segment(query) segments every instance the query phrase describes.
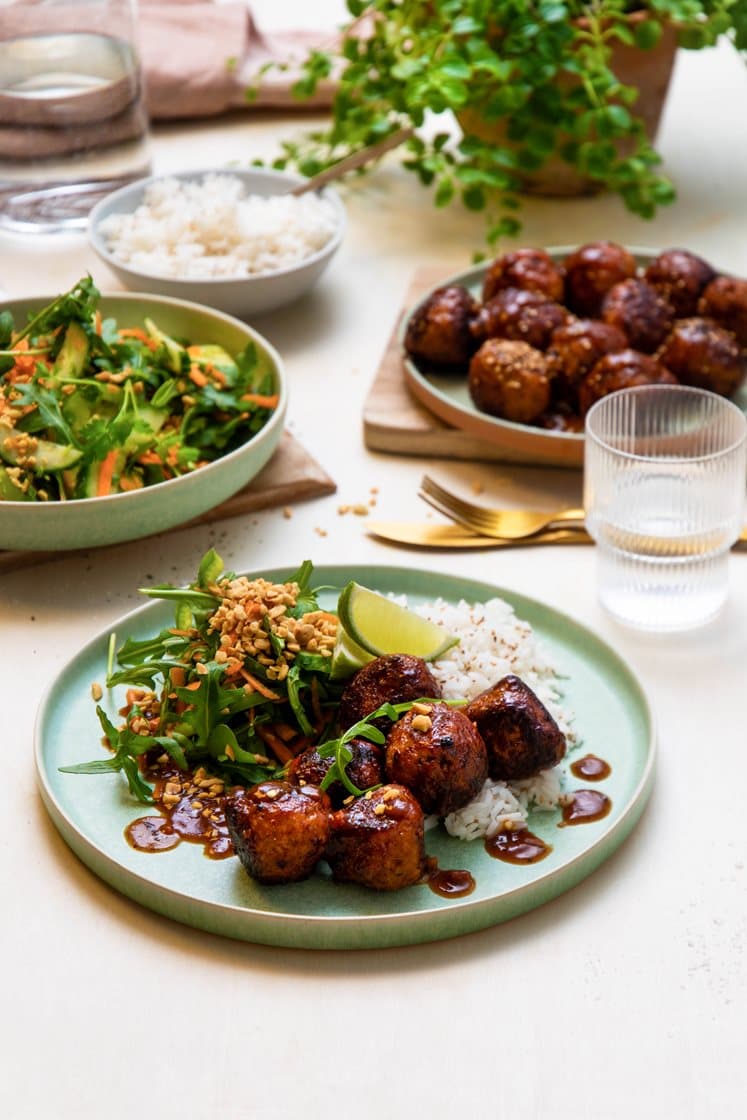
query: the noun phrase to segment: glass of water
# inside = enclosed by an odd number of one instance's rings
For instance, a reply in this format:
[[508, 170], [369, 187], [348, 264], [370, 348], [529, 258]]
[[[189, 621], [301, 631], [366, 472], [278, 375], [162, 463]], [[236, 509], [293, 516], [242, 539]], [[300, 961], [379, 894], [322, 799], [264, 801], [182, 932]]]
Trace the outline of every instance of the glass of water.
[[148, 128], [140, 66], [134, 40], [136, 24], [135, 0], [0, 0], [0, 227], [22, 232], [47, 232], [85, 226], [89, 210], [104, 194], [149, 171]]
[[598, 594], [603, 605], [620, 623], [652, 631], [677, 631], [702, 625], [717, 615], [727, 600], [729, 553], [743, 526], [747, 472], [747, 420], [741, 409], [727, 399], [701, 389], [664, 385], [624, 389], [599, 400], [587, 413], [585, 433], [584, 500], [587, 528], [597, 545]]

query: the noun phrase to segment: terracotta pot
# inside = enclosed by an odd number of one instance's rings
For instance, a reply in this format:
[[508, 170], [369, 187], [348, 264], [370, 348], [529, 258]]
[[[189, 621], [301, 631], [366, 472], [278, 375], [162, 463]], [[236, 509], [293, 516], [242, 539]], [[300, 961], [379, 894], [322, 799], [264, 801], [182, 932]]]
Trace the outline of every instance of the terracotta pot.
[[[654, 140], [668, 91], [677, 45], [676, 31], [672, 25], [665, 25], [658, 43], [653, 49], [645, 50], [618, 42], [613, 47], [611, 69], [623, 84], [637, 88], [640, 95], [630, 110], [643, 120], [649, 141]], [[552, 155], [536, 172], [524, 174], [523, 193], [550, 196], [568, 196], [597, 193], [604, 188], [598, 183], [585, 178], [558, 156]], [[465, 110], [457, 115], [463, 131], [485, 140], [493, 140], [502, 146], [512, 147], [514, 142], [507, 138], [505, 125], [502, 121], [486, 122], [477, 111]], [[632, 26], [648, 17], [646, 12], [636, 12], [627, 17]], [[566, 87], [578, 80], [573, 76], [569, 75], [559, 78]]]

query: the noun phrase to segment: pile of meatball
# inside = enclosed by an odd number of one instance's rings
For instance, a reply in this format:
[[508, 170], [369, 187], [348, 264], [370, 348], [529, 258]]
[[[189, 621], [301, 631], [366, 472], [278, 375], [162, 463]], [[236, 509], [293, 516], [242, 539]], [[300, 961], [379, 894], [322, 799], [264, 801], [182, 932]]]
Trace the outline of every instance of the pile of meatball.
[[733, 394], [744, 379], [747, 342], [747, 280], [721, 275], [696, 254], [680, 249], [664, 250], [642, 271], [627, 248], [607, 240], [584, 244], [558, 264], [542, 249], [524, 248], [499, 256], [486, 270], [480, 303], [464, 285], [447, 285], [433, 292], [411, 315], [406, 332], [404, 349], [420, 368], [467, 374], [470, 395], [478, 410], [506, 420], [557, 431], [581, 432], [586, 412], [599, 399], [615, 391], [634, 386], [668, 383], [701, 387], [727, 397]]
[[562, 760], [566, 749], [565, 735], [535, 693], [515, 675], [508, 675], [460, 709], [441, 700], [441, 689], [425, 662], [411, 655], [395, 654], [375, 659], [356, 673], [345, 688], [339, 706], [340, 727], [347, 730], [385, 704], [413, 703], [396, 722], [381, 717], [373, 721], [387, 737], [383, 747], [359, 737], [348, 742], [352, 757], [345, 770], [349, 779], [363, 794], [354, 797], [339, 779], [320, 789], [335, 758], [322, 756], [311, 747], [290, 762], [284, 780], [266, 780], [248, 789], [236, 788], [228, 795], [225, 807], [227, 825], [237, 854], [250, 876], [263, 884], [288, 883], [308, 878], [322, 859], [328, 863], [335, 881], [356, 883], [378, 891], [392, 891], [427, 879], [430, 868], [424, 842], [426, 814], [444, 817], [468, 804], [480, 791], [487, 778], [513, 780], [531, 777]]

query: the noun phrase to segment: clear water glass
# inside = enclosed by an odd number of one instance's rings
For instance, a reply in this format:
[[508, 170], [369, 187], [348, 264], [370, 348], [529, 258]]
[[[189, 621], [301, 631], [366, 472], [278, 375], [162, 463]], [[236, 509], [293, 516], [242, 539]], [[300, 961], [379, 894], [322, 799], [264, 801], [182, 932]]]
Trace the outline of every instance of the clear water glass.
[[701, 389], [678, 386], [647, 386], [619, 391], [599, 400], [587, 413], [585, 426], [584, 501], [587, 528], [597, 545], [597, 588], [601, 603], [617, 620], [632, 627], [654, 631], [677, 631], [704, 625], [718, 614], [728, 598], [730, 550], [740, 533], [744, 521], [747, 471], [747, 420], [742, 410], [729, 400]]
[[50, 232], [85, 226], [91, 206], [111, 190], [149, 172], [148, 126], [140, 64], [135, 44], [136, 0], [0, 0], [0, 227], [17, 232]]

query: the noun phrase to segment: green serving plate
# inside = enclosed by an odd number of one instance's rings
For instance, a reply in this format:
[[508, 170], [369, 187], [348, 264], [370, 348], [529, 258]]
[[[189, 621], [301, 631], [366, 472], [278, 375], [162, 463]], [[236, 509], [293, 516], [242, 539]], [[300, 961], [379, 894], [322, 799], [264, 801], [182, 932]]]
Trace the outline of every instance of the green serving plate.
[[[221, 935], [278, 946], [321, 949], [356, 949], [423, 943], [482, 929], [544, 904], [576, 885], [612, 854], [636, 824], [650, 793], [654, 773], [655, 737], [652, 712], [642, 686], [627, 663], [605, 642], [569, 617], [540, 602], [485, 583], [410, 569], [388, 567], [340, 566], [315, 569], [314, 583], [340, 589], [351, 579], [384, 593], [407, 594], [411, 605], [434, 599], [476, 602], [499, 595], [511, 604], [519, 617], [528, 621], [562, 676], [563, 703], [574, 713], [580, 753], [595, 752], [611, 764], [611, 776], [596, 786], [612, 799], [611, 813], [599, 821], [559, 828], [560, 811], [532, 811], [528, 827], [553, 848], [548, 856], [536, 864], [512, 865], [490, 857], [481, 840], [468, 842], [449, 837], [440, 825], [426, 833], [426, 847], [442, 869], [468, 869], [477, 883], [472, 894], [461, 898], [441, 898], [424, 883], [391, 893], [378, 893], [355, 885], [335, 883], [320, 873], [299, 884], [269, 887], [253, 882], [235, 857], [220, 861], [208, 860], [200, 847], [185, 842], [166, 852], [144, 853], [130, 848], [123, 834], [128, 823], [148, 810], [133, 800], [121, 775], [85, 776], [60, 773], [59, 767], [94, 757], [101, 733], [91, 697], [91, 682], [105, 679], [109, 634], [115, 629], [118, 644], [130, 637], [141, 639], [172, 623], [173, 607], [158, 601], [132, 612], [88, 643], [60, 672], [40, 706], [36, 730], [36, 761], [41, 794], [52, 820], [71, 850], [102, 879], [140, 904], [177, 921]], [[116, 690], [103, 701], [111, 715], [122, 704], [124, 690]], [[260, 573], [278, 583], [290, 577], [290, 569]], [[324, 591], [320, 597], [323, 607], [335, 609], [336, 592]], [[570, 777], [568, 789], [584, 785]]]

